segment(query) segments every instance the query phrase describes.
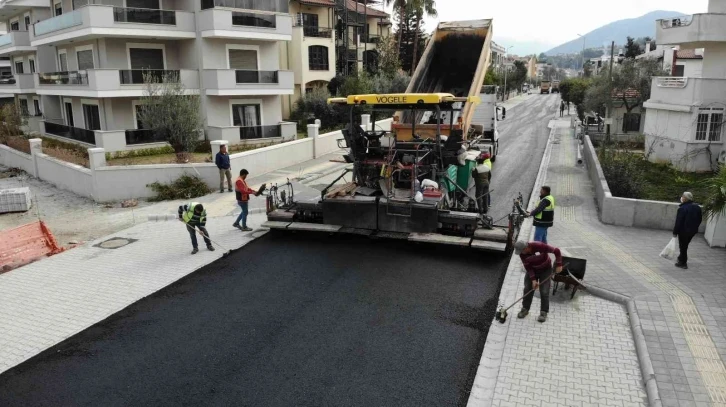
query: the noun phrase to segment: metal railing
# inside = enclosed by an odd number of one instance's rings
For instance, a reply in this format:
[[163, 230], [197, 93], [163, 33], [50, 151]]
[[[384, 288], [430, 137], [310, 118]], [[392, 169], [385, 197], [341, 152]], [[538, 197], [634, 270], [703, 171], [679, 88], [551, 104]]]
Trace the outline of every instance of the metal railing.
[[128, 145], [143, 144], [152, 143], [167, 142], [166, 138], [162, 135], [151, 130], [143, 129], [139, 129], [135, 130], [126, 130], [125, 133], [126, 144]]
[[379, 35], [374, 35], [368, 34], [370, 35], [362, 35], [361, 38], [361, 42], [363, 42], [371, 44], [377, 44], [380, 42], [381, 36]]
[[666, 29], [680, 27], [689, 26], [693, 20], [693, 15], [689, 16], [684, 16], [675, 18], [667, 19], [663, 19], [659, 20], [661, 28]]
[[145, 84], [145, 77], [149, 77], [153, 81], [158, 83], [165, 82], [178, 82], [179, 80], [180, 70], [175, 70], [144, 69], [135, 69], [131, 70], [119, 70], [120, 84], [124, 85], [135, 84]]
[[241, 12], [232, 12], [232, 26], [244, 26], [268, 28], [276, 28], [276, 15], [262, 14], [251, 13]]
[[310, 26], [303, 26], [303, 33], [305, 37], [329, 38], [332, 38], [333, 29], [324, 27]]
[[330, 64], [328, 63], [318, 63], [310, 62], [309, 65], [309, 70], [314, 71], [326, 71], [330, 70]]
[[673, 88], [684, 88], [687, 86], [688, 78], [686, 77], [656, 77], [656, 87]]
[[266, 83], [271, 84], [275, 83], [279, 83], [278, 76], [278, 71], [265, 71], [243, 70], [235, 70], [236, 83], [240, 84], [249, 83], [259, 83], [261, 84]]
[[61, 72], [38, 73], [39, 84], [44, 85], [88, 85], [88, 76], [86, 71], [67, 71]]
[[39, 22], [33, 25], [34, 29], [34, 35], [39, 36], [76, 26], [83, 24], [81, 10], [74, 10], [74, 11]]
[[169, 10], [145, 9], [137, 8], [132, 8], [114, 7], [114, 21], [116, 22], [133, 23], [167, 25], [176, 25], [176, 15], [175, 11]]
[[270, 12], [285, 13], [289, 13], [289, 4], [288, 0], [201, 0], [201, 9], [203, 10], [218, 7], [232, 8], [250, 10], [266, 11]]
[[12, 37], [11, 33], [7, 33], [7, 34], [0, 36], [0, 47], [4, 46], [9, 45], [12, 43]]
[[281, 137], [281, 130], [280, 125], [269, 125], [267, 126], [260, 126], [244, 127], [240, 127], [240, 139], [244, 140], [266, 138], [277, 138]]
[[46, 121], [45, 124], [45, 133], [73, 140], [79, 141], [93, 145], [96, 143], [94, 131], [80, 128], [73, 127], [62, 124]]

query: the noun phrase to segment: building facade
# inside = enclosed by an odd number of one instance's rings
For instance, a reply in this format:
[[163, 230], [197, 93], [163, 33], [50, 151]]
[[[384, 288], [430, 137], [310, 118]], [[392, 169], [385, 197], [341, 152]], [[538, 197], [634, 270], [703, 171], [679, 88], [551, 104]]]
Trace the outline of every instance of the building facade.
[[287, 0], [164, 0], [33, 0], [6, 0], [0, 4], [0, 16], [7, 24], [9, 32], [0, 38], [0, 56], [10, 56], [14, 84], [0, 84], [15, 95], [22, 107], [27, 102], [29, 114], [38, 118], [38, 131], [54, 136], [63, 137], [113, 150], [157, 142], [153, 133], [144, 128], [137, 115], [146, 78], [180, 81], [188, 93], [199, 94], [206, 137], [211, 140], [223, 139], [236, 143], [251, 139], [280, 137], [285, 130], [282, 121], [282, 98], [294, 92], [294, 72], [280, 69], [280, 49], [293, 40], [293, 20]]
[[726, 5], [723, 1], [711, 0], [707, 13], [656, 22], [657, 43], [692, 50], [703, 48], [700, 65], [684, 66], [679, 76], [653, 78], [650, 99], [644, 104], [648, 111], [645, 121], [646, 149], [652, 150], [649, 158], [654, 161], [668, 162], [685, 171], [704, 171], [714, 169], [724, 149], [723, 125], [726, 106]]

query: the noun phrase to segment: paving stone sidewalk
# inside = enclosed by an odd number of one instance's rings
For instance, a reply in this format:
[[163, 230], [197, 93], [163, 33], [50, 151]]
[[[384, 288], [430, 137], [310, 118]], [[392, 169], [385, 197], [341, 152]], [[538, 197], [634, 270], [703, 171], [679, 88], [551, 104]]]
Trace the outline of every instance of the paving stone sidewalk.
[[[547, 167], [538, 184], [550, 185], [557, 202], [555, 227], [549, 230], [549, 242], [563, 249], [567, 255], [588, 259], [586, 283], [622, 294], [634, 299], [654, 371], [659, 400], [648, 400], [626, 310], [622, 305], [580, 291], [571, 302], [568, 295], [558, 293], [551, 302], [550, 316], [545, 324], [538, 324], [533, 318], [540, 304], [536, 298], [529, 318], [518, 320], [515, 315], [519, 307], [513, 308], [506, 325], [494, 323], [490, 330], [469, 406], [630, 405], [697, 406], [724, 405], [725, 378], [722, 359], [726, 350], [726, 297], [726, 250], [710, 249], [701, 235], [694, 240], [689, 251], [689, 271], [678, 269], [658, 255], [670, 238], [671, 232], [610, 226], [599, 223], [592, 184], [584, 167], [576, 165], [577, 143], [569, 127], [570, 117], [554, 120], [551, 142], [545, 157]], [[514, 299], [521, 295], [523, 284], [521, 261], [514, 259], [506, 276], [500, 299]]]

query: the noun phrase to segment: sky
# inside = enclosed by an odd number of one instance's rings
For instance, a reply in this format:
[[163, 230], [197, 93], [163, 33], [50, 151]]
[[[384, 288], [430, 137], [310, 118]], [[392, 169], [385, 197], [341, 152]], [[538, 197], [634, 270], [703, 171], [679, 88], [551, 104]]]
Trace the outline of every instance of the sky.
[[[513, 45], [510, 53], [524, 55], [542, 52], [568, 41], [577, 38], [577, 34], [583, 34], [614, 21], [641, 16], [655, 10], [681, 11], [684, 15], [707, 12], [708, 0], [610, 0], [604, 1], [580, 0], [435, 0], [439, 16], [434, 19], [426, 19], [426, 30], [430, 32], [434, 29], [438, 21], [450, 21], [493, 18], [494, 41], [505, 47]], [[390, 13], [392, 7], [388, 7], [386, 11]]]

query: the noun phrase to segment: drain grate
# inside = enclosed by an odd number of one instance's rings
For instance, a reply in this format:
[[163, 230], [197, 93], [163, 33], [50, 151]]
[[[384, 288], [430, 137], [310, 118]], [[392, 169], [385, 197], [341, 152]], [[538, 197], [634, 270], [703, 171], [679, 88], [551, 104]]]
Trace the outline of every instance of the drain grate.
[[137, 239], [123, 238], [119, 237], [115, 237], [107, 240], [93, 246], [105, 249], [117, 249], [125, 246], [129, 244], [137, 241]]

